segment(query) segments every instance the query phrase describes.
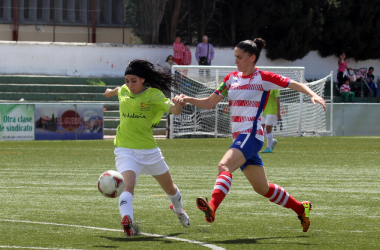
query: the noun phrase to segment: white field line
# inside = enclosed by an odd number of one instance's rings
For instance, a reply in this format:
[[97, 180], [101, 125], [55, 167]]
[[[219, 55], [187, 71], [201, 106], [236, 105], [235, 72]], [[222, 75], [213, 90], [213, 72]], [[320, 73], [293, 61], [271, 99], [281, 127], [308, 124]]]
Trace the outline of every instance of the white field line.
[[[123, 230], [115, 229], [103, 228], [86, 226], [78, 225], [62, 224], [43, 222], [26, 221], [16, 220], [12, 220], [0, 219], [0, 221], [9, 222], [27, 223], [32, 224], [40, 224], [47, 225], [62, 226], [71, 227], [84, 228], [97, 230], [110, 231], [119, 232], [123, 232]], [[152, 234], [140, 232], [139, 234], [152, 237], [163, 238], [178, 241], [186, 242], [199, 245], [215, 250], [225, 250], [225, 248], [219, 247], [215, 245], [210, 244], [197, 241], [191, 240], [175, 237], [168, 236], [155, 234]], [[26, 248], [29, 249], [58, 249], [56, 248]], [[0, 248], [4, 248], [6, 247], [0, 246]], [[75, 249], [69, 249], [72, 250], [77, 250]]]
[[30, 249], [47, 250], [83, 250], [81, 249], [75, 249], [69, 248], [71, 249], [56, 248], [52, 248], [36, 247], [29, 247], [13, 246], [0, 246], [0, 248], [11, 249]]

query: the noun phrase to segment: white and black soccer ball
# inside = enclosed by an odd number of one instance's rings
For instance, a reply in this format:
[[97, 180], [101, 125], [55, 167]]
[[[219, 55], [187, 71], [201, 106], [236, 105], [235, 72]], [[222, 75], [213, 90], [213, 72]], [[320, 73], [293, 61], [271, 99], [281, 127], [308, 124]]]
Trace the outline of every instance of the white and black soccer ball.
[[101, 174], [98, 180], [98, 188], [101, 193], [105, 196], [109, 198], [115, 198], [119, 196], [123, 191], [125, 187], [125, 184], [124, 179], [122, 175], [116, 171], [112, 170], [108, 170]]

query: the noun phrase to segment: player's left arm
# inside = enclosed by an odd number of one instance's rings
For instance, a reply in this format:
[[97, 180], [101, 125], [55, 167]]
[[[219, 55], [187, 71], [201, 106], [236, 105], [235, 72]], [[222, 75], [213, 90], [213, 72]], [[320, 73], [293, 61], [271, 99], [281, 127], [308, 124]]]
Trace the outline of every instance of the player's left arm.
[[314, 92], [307, 86], [303, 84], [297, 82], [293, 80], [291, 80], [288, 86], [288, 87], [297, 91], [308, 95], [311, 96], [311, 100], [313, 104], [318, 103], [322, 105], [325, 111], [326, 111], [326, 104], [325, 100]]
[[280, 106], [280, 98], [278, 97], [276, 97], [277, 111], [277, 117], [279, 121], [281, 119]]
[[182, 109], [182, 105], [180, 104], [175, 103], [175, 105], [174, 105], [170, 108], [169, 112], [175, 115], [179, 115], [181, 113]]

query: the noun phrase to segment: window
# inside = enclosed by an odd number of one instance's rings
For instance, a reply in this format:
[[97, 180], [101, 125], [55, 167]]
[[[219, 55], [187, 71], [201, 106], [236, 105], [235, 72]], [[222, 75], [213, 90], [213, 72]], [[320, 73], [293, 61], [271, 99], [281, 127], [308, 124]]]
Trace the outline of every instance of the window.
[[4, 0], [0, 0], [0, 18], [4, 18]]
[[81, 8], [80, 2], [79, 0], [75, 0], [75, 19], [76, 23], [78, 21], [80, 22], [82, 20], [81, 17], [81, 11], [82, 13]]
[[[55, 17], [55, 24], [58, 25], [62, 24], [69, 25], [87, 25], [88, 23], [92, 23], [93, 11], [93, 0], [21, 0], [17, 2], [17, 11], [20, 23], [37, 24], [52, 24]], [[97, 0], [97, 4], [95, 12], [96, 15], [97, 25], [104, 26], [112, 25], [113, 26], [121, 26], [123, 23], [123, 14], [124, 0]], [[0, 23], [9, 23], [13, 22], [14, 12], [14, 0], [0, 0]]]
[[55, 8], [55, 0], [50, 0], [50, 3], [49, 16], [48, 20], [54, 20], [55, 16], [54, 10]]
[[42, 20], [43, 18], [43, 0], [37, 0], [37, 20]]
[[112, 0], [112, 12], [111, 16], [112, 20], [112, 24], [119, 24], [119, 17], [118, 19], [119, 10], [121, 10], [122, 2], [117, 0]]
[[63, 21], [68, 21], [68, 0], [63, 0], [62, 3], [62, 17]]
[[24, 19], [29, 19], [29, 11], [30, 9], [29, 0], [24, 0]]

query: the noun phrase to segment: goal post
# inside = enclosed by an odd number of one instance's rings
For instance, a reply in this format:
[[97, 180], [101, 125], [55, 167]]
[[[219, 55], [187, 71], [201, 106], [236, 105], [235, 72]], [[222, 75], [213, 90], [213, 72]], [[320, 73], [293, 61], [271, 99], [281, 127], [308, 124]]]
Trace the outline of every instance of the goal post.
[[[309, 96], [288, 88], [280, 90], [280, 110], [282, 118], [273, 129], [274, 136], [314, 136], [327, 133], [326, 128], [326, 120], [324, 111], [321, 105], [313, 105]], [[212, 109], [208, 110], [199, 108], [189, 104], [183, 108], [182, 112], [179, 116], [170, 115], [170, 138], [205, 137], [232, 137], [231, 122], [228, 102], [228, 98], [224, 98]], [[172, 95], [181, 94], [197, 98], [206, 98], [220, 85], [226, 75], [233, 71], [237, 70], [237, 66], [182, 66], [174, 65], [172, 68], [172, 74], [179, 86]], [[304, 78], [305, 67], [280, 67], [256, 66], [259, 70], [272, 72], [292, 79], [307, 85], [320, 96], [324, 96], [325, 83], [331, 76], [329, 75], [324, 78], [311, 83], [307, 83]]]

